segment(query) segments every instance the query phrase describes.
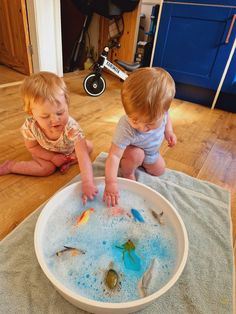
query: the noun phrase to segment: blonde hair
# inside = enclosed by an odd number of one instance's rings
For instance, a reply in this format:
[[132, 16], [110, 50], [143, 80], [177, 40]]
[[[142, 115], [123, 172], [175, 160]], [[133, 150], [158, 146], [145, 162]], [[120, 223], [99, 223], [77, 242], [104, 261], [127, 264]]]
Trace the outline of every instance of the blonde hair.
[[128, 116], [137, 118], [141, 116], [146, 119], [150, 121], [155, 119], [159, 117], [163, 114], [168, 110], [173, 99], [175, 94], [175, 84], [173, 79], [168, 72], [161, 68], [153, 68], [148, 67], [144, 68], [141, 68], [137, 70], [130, 74], [123, 84], [121, 95], [122, 101], [125, 111]]
[[28, 114], [32, 114], [31, 110], [33, 105], [36, 103], [45, 102], [43, 101], [47, 100], [52, 103], [60, 103], [60, 96], [64, 94], [67, 104], [69, 104], [69, 100], [68, 91], [65, 83], [62, 78], [59, 77], [55, 74], [50, 72], [42, 71], [25, 78], [21, 87], [21, 93], [23, 100], [23, 105], [24, 111], [28, 113]]

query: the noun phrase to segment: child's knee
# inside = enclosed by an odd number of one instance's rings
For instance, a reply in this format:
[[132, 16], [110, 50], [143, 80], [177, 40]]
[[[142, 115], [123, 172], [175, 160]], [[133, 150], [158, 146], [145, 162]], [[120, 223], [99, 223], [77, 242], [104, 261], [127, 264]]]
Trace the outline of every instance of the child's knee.
[[156, 163], [152, 164], [143, 164], [143, 166], [146, 172], [154, 176], [160, 176], [164, 174], [165, 170], [165, 163], [164, 159], [160, 156]]
[[148, 171], [147, 172], [152, 175], [155, 176], [159, 176], [163, 175], [165, 171], [165, 167], [161, 167], [156, 169], [151, 169]]
[[133, 158], [134, 162], [138, 165], [142, 165], [143, 161], [145, 157], [145, 154], [143, 150], [141, 149], [139, 149], [135, 151], [133, 155]]
[[143, 149], [136, 147], [129, 147], [125, 152], [123, 156], [124, 161], [126, 161], [130, 163], [135, 166], [139, 166], [142, 165], [145, 155]]

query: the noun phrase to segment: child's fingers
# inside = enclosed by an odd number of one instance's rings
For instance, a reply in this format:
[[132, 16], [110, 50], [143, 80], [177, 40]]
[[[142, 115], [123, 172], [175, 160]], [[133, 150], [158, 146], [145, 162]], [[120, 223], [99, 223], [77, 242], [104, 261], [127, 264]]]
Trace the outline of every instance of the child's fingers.
[[169, 147], [173, 147], [176, 143], [176, 139], [173, 137], [174, 138], [170, 137], [168, 140], [168, 145]]
[[118, 204], [118, 195], [113, 195], [115, 194], [109, 196], [109, 206], [112, 205], [110, 206], [114, 206]]
[[95, 195], [97, 195], [98, 191], [98, 188], [96, 186], [93, 193]]
[[118, 196], [116, 195], [112, 195], [111, 200], [112, 206], [118, 205]]
[[82, 197], [83, 201], [84, 206], [85, 205], [88, 199], [93, 200], [96, 195], [97, 195], [98, 191], [98, 190], [96, 187], [95, 189], [89, 192], [90, 193], [85, 192]]
[[83, 205], [86, 205], [87, 201], [87, 197], [84, 193], [82, 197], [83, 203]]
[[106, 204], [108, 208], [109, 207], [111, 206], [111, 196], [106, 194], [107, 193], [104, 193], [103, 200]]

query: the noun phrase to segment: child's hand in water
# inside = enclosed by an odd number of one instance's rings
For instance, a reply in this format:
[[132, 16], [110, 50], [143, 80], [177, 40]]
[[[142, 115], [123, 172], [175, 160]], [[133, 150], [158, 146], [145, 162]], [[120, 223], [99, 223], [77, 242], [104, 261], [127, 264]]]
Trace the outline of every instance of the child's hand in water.
[[82, 182], [82, 197], [84, 206], [86, 204], [88, 199], [93, 200], [93, 199], [96, 195], [98, 193], [98, 189], [97, 188], [92, 181], [84, 181], [86, 182]]
[[118, 186], [117, 182], [108, 182], [110, 183], [106, 183], [105, 189], [104, 191], [103, 200], [107, 205], [108, 207], [117, 205], [118, 203], [119, 195]]

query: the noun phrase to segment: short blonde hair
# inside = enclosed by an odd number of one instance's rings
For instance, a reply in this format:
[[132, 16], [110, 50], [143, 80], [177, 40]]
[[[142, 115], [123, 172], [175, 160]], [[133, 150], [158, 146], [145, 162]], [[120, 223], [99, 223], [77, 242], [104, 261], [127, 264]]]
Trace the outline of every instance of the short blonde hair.
[[23, 100], [23, 105], [24, 111], [28, 113], [28, 114], [32, 114], [31, 110], [33, 105], [47, 100], [52, 103], [59, 102], [60, 97], [63, 93], [66, 101], [69, 106], [69, 99], [68, 90], [65, 83], [62, 78], [59, 77], [55, 74], [50, 72], [42, 71], [25, 78], [21, 87], [21, 93]]
[[175, 84], [173, 79], [168, 72], [161, 68], [155, 68], [148, 67], [144, 68], [141, 68], [137, 70], [130, 74], [123, 84], [121, 95], [122, 101], [126, 114], [131, 117], [136, 117], [142, 116], [142, 118], [149, 120], [153, 120], [159, 117], [163, 114], [168, 110], [173, 99], [175, 95]]

